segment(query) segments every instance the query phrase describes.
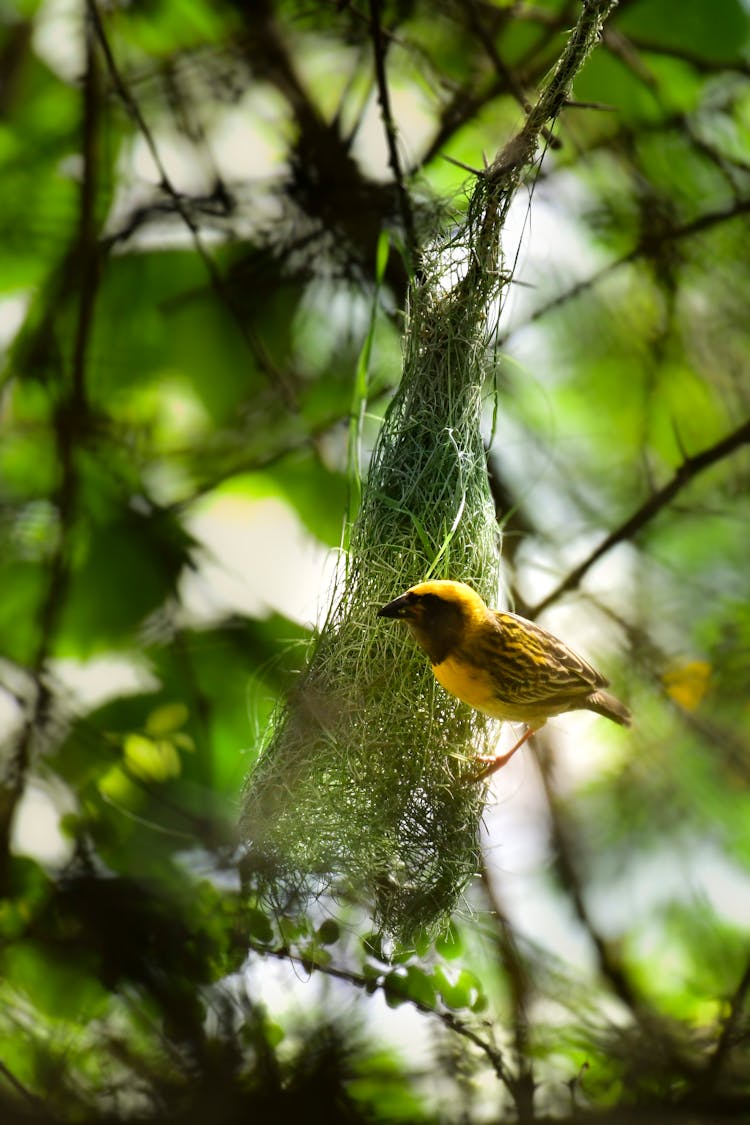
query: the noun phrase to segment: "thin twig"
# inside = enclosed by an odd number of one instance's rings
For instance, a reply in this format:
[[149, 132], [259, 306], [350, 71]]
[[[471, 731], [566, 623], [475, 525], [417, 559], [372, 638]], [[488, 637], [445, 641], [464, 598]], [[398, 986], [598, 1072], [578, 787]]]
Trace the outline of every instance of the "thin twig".
[[[474, 120], [481, 110], [498, 96], [508, 92], [507, 81], [498, 73], [484, 90], [477, 92], [464, 85], [459, 87], [442, 113], [438, 129], [420, 158], [417, 167], [426, 167], [461, 128], [470, 121]], [[513, 69], [513, 74], [521, 89], [535, 86], [554, 61], [545, 53], [559, 32], [569, 27], [573, 17], [566, 6], [556, 13], [548, 13], [538, 8], [534, 13], [523, 7], [516, 7], [513, 11], [514, 20], [528, 19], [543, 26], [544, 33], [541, 39], [534, 42], [524, 58], [520, 59]]]
[[413, 213], [409, 196], [405, 183], [398, 150], [397, 132], [392, 113], [385, 63], [385, 54], [386, 50], [381, 23], [381, 0], [370, 0], [370, 30], [373, 48], [374, 63], [379, 102], [389, 155], [389, 162], [393, 175], [405, 235], [407, 266], [410, 274], [414, 271], [417, 259], [417, 244]]
[[512, 1079], [512, 1092], [520, 1125], [534, 1119], [533, 1102], [536, 1085], [530, 1048], [529, 1033], [529, 1010], [531, 999], [531, 978], [522, 958], [513, 929], [499, 901], [485, 862], [482, 855], [480, 873], [481, 885], [489, 908], [489, 912], [496, 922], [495, 941], [498, 960], [504, 967], [510, 991], [513, 1014], [513, 1036], [516, 1059], [517, 1077]]
[[640, 1021], [641, 1013], [641, 1004], [632, 984], [621, 963], [614, 957], [610, 948], [594, 924], [586, 905], [582, 883], [579, 877], [568, 835], [554, 790], [549, 764], [539, 757], [535, 757], [542, 783], [549, 815], [551, 839], [560, 880], [570, 898], [578, 919], [588, 934], [596, 953], [599, 971], [617, 996]]
[[630, 34], [629, 41], [632, 47], [644, 53], [676, 59], [689, 65], [699, 72], [714, 76], [720, 71], [737, 73], [744, 76], [750, 76], [750, 64], [738, 54], [734, 60], [717, 63], [710, 53], [701, 54], [697, 51], [692, 51], [682, 46], [651, 40], [641, 35], [634, 35]]
[[651, 495], [635, 512], [616, 528], [544, 598], [529, 610], [530, 617], [535, 617], [564, 594], [577, 587], [584, 576], [597, 561], [617, 544], [631, 540], [689, 484], [699, 474], [750, 441], [750, 419], [724, 438], [697, 454], [684, 460], [668, 483]]
[[144, 139], [159, 176], [161, 188], [168, 197], [190, 233], [196, 250], [202, 260], [212, 285], [227, 309], [232, 315], [261, 372], [278, 387], [287, 405], [295, 408], [296, 402], [292, 382], [287, 374], [275, 363], [263, 342], [238, 308], [231, 292], [202, 240], [199, 228], [183, 196], [174, 185], [167, 171], [152, 132], [134, 96], [127, 86], [119, 70], [95, 0], [87, 0], [87, 8], [101, 48], [112, 84], [127, 113], [133, 120]]
[[581, 295], [597, 285], [617, 270], [632, 263], [642, 257], [652, 256], [663, 247], [684, 238], [692, 237], [720, 224], [750, 213], [750, 198], [736, 200], [729, 206], [705, 213], [686, 223], [656, 232], [652, 230], [626, 253], [615, 259], [587, 278], [583, 279], [537, 308], [510, 332], [499, 336], [499, 346], [504, 347], [515, 333], [542, 318], [547, 314]]
[[[97, 226], [96, 201], [98, 180], [100, 92], [99, 87], [99, 73], [94, 50], [91, 22], [86, 20], [87, 65], [83, 85], [84, 110], [82, 147], [83, 171], [81, 186], [79, 228], [77, 253], [78, 267], [79, 308], [74, 340], [72, 382], [69, 408], [73, 416], [84, 415], [86, 408], [86, 362], [99, 279], [100, 257], [97, 242]], [[80, 417], [70, 419], [74, 429]]]
[[475, 234], [472, 240], [473, 261], [463, 280], [463, 290], [476, 293], [496, 270], [502, 229], [512, 199], [524, 173], [533, 166], [545, 127], [557, 119], [570, 93], [573, 80], [593, 48], [601, 32], [604, 22], [618, 0], [584, 0], [578, 20], [570, 35], [551, 76], [537, 100], [531, 107], [522, 128], [508, 141], [478, 181], [472, 196], [469, 212], [469, 224], [473, 225]]
[[531, 108], [523, 127], [517, 135], [508, 142], [488, 171], [488, 178], [502, 185], [510, 168], [531, 164], [546, 122], [555, 121], [568, 98], [573, 80], [596, 43], [606, 19], [618, 0], [584, 0], [581, 14], [550, 79], [536, 103]]
[[[492, 36], [483, 24], [476, 0], [469, 0], [467, 7], [470, 22], [473, 30], [488, 55], [499, 78], [527, 114], [532, 110], [532, 104], [525, 92], [522, 84], [513, 70], [506, 65], [499, 52]], [[550, 147], [556, 149], [561, 147], [561, 143], [545, 125], [541, 130], [541, 135]]]
[[41, 1099], [29, 1090], [23, 1084], [13, 1073], [4, 1062], [0, 1061], [0, 1072], [14, 1089], [26, 1099], [33, 1104], [41, 1108], [43, 1104]]
[[[667, 1066], [672, 1067], [693, 1085], [701, 1079], [702, 1073], [670, 1027], [644, 999], [628, 973], [622, 961], [596, 927], [586, 905], [583, 884], [578, 872], [573, 848], [570, 844], [567, 827], [555, 792], [549, 764], [536, 758], [549, 811], [552, 841], [560, 880], [570, 898], [579, 921], [587, 933], [595, 951], [600, 974], [615, 994], [628, 1008], [634, 1017], [641, 1032], [666, 1061]], [[748, 965], [733, 999], [738, 1015], [750, 987], [750, 965]], [[728, 1049], [733, 1033], [734, 1023], [726, 1032]], [[703, 1074], [710, 1075], [710, 1065]]]
[[63, 391], [54, 416], [59, 478], [55, 499], [59, 525], [58, 541], [50, 563], [47, 589], [39, 610], [39, 636], [31, 667], [35, 693], [0, 785], [0, 892], [5, 882], [10, 838], [15, 813], [24, 792], [35, 736], [44, 729], [52, 696], [44, 676], [70, 576], [70, 539], [78, 505], [79, 479], [75, 457], [76, 443], [86, 424], [86, 363], [99, 279], [99, 254], [96, 223], [97, 161], [99, 118], [98, 73], [91, 24], [87, 21], [85, 34], [86, 66], [82, 88], [82, 143], [83, 165], [77, 238], [70, 260], [73, 274], [77, 282], [78, 302], [70, 383]]
[[750, 960], [748, 960], [735, 990], [730, 1001], [729, 1011], [724, 1021], [716, 1046], [709, 1059], [706, 1071], [706, 1080], [710, 1086], [714, 1086], [717, 1082], [726, 1059], [733, 1047], [739, 1021], [750, 991]]
[[[484, 1053], [498, 1078], [512, 1094], [513, 1078], [508, 1072], [501, 1051], [467, 1024], [449, 1011], [443, 1011], [413, 997], [404, 995], [403, 1000], [422, 1013], [435, 1017], [452, 1031], [467, 1039]], [[286, 946], [274, 948], [255, 947], [255, 952], [300, 966], [309, 972], [313, 969], [333, 978], [343, 981], [370, 994], [375, 990], [385, 992], [384, 984], [373, 980], [352, 970], [341, 968], [331, 964], [325, 965], [313, 962], [301, 955], [295, 953]]]

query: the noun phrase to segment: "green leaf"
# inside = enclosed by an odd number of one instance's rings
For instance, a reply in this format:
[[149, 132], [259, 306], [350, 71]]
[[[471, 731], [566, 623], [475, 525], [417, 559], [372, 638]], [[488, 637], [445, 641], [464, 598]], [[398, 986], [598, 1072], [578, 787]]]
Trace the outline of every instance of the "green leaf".
[[0, 557], [0, 585], [7, 590], [13, 589], [13, 597], [0, 598], [0, 654], [20, 665], [30, 665], [34, 658], [35, 649], [38, 643], [38, 623], [44, 599], [48, 592], [49, 582], [49, 573], [46, 567], [13, 559], [9, 551], [5, 558]]
[[255, 907], [248, 910], [247, 914], [248, 930], [252, 940], [261, 944], [269, 945], [274, 941], [275, 935], [274, 928], [268, 916], [259, 908]]
[[738, 0], [723, 0], [715, 4], [708, 4], [703, 0], [637, 0], [625, 8], [617, 20], [618, 26], [624, 34], [642, 41], [644, 50], [651, 43], [670, 52], [684, 52], [706, 62], [730, 63], [742, 59], [750, 33], [750, 21], [747, 10]]
[[58, 649], [60, 655], [86, 656], [106, 648], [132, 643], [136, 630], [146, 616], [161, 605], [175, 590], [180, 571], [188, 560], [188, 537], [173, 515], [154, 509], [140, 510], [109, 490], [92, 491], [87, 521], [82, 523], [76, 536], [79, 559], [71, 577], [69, 593], [62, 612]]
[[445, 1005], [452, 1010], [471, 1009], [481, 995], [481, 985], [477, 977], [467, 969], [462, 969], [457, 972], [447, 970], [438, 965], [433, 972], [434, 983]]
[[189, 715], [188, 709], [183, 702], [172, 702], [163, 704], [150, 713], [146, 721], [145, 729], [147, 734], [156, 738], [175, 733], [187, 722]]
[[405, 968], [400, 967], [387, 974], [384, 979], [383, 986], [387, 1004], [391, 1007], [397, 1007], [407, 1000], [427, 1009], [434, 1008], [436, 996], [436, 989], [431, 975], [423, 969], [415, 965], [411, 965]]
[[454, 960], [460, 956], [463, 952], [463, 942], [457, 928], [452, 921], [445, 933], [438, 938], [435, 943], [436, 950], [440, 955], [448, 960]]
[[124, 761], [129, 771], [138, 778], [146, 782], [161, 783], [178, 776], [181, 771], [180, 757], [172, 742], [165, 739], [154, 740], [138, 734], [131, 734], [126, 737], [124, 745]]
[[387, 974], [382, 983], [383, 990], [388, 1007], [394, 1009], [399, 1007], [408, 1000], [408, 989], [406, 979], [406, 970], [398, 969]]
[[390, 962], [390, 958], [384, 947], [382, 934], [376, 930], [362, 937], [361, 942], [363, 949], [367, 956], [386, 964]]
[[9, 893], [0, 899], [0, 949], [6, 943], [21, 937], [31, 926], [38, 911], [43, 908], [50, 895], [54, 893], [54, 885], [35, 861], [25, 856], [13, 856], [9, 863]]
[[96, 978], [92, 966], [85, 958], [68, 949], [63, 952], [39, 941], [27, 940], [7, 946], [1, 956], [3, 974], [14, 987], [24, 992], [43, 1013], [57, 1019], [86, 1022], [103, 1013], [109, 1004], [109, 995]]
[[326, 919], [321, 925], [316, 932], [317, 939], [324, 945], [331, 945], [336, 943], [340, 937], [340, 925], [333, 919]]

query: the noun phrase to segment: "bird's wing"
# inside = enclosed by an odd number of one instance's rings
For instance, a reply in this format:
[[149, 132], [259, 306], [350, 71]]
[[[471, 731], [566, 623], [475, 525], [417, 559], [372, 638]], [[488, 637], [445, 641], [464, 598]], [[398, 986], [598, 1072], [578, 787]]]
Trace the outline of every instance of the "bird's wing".
[[593, 689], [607, 686], [608, 681], [587, 662], [556, 637], [532, 622], [513, 614], [495, 611], [493, 615], [498, 629], [498, 687], [501, 693], [506, 685], [512, 689], [513, 697], [530, 703], [547, 699], [584, 696]]

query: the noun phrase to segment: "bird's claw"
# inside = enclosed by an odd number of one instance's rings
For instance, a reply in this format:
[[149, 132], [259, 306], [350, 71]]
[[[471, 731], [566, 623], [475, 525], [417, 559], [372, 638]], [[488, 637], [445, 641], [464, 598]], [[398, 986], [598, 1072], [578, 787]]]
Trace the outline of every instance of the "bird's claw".
[[479, 782], [484, 780], [507, 764], [516, 752], [535, 732], [538, 727], [527, 727], [526, 731], [511, 749], [505, 754], [496, 756], [492, 755], [476, 755], [476, 759], [480, 762], [485, 763], [484, 768], [479, 771], [475, 776], [473, 780]]

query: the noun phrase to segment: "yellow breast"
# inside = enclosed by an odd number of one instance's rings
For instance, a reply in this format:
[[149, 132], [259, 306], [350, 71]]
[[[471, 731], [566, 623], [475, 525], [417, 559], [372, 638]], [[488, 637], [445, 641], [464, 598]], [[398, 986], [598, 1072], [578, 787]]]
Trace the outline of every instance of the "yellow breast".
[[434, 675], [444, 689], [471, 707], [491, 717], [502, 721], [515, 722], [537, 723], [560, 710], [565, 710], [564, 705], [556, 709], [536, 704], [515, 704], [499, 699], [492, 678], [485, 669], [456, 658], [448, 657], [442, 662], [432, 667]]
[[446, 690], [473, 708], [498, 718], [506, 717], [499, 709], [491, 678], [484, 669], [449, 656], [441, 663], [432, 667], [437, 680]]

